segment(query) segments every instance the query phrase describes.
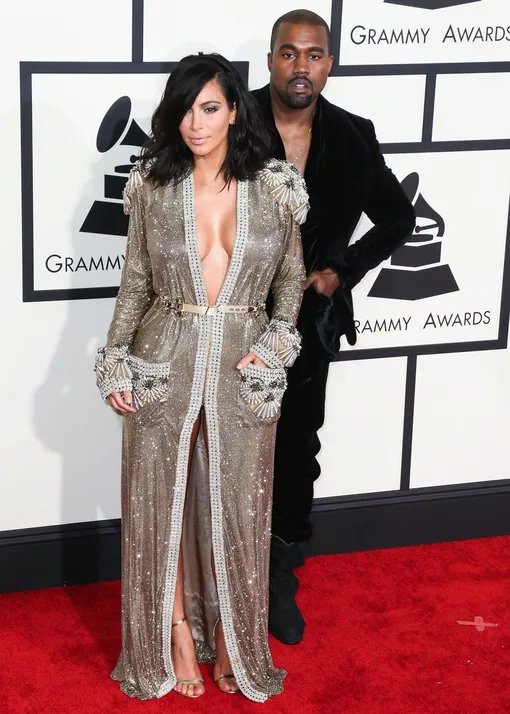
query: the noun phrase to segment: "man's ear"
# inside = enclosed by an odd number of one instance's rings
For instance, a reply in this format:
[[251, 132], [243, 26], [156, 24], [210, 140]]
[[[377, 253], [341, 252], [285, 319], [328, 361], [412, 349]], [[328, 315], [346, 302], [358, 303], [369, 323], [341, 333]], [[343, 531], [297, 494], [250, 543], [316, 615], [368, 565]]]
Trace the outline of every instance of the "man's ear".
[[272, 68], [273, 57], [272, 56], [272, 52], [268, 52], [267, 59], [267, 64], [269, 72], [271, 72]]
[[328, 58], [328, 76], [331, 71], [333, 62], [334, 60], [334, 56], [332, 55], [331, 54]]

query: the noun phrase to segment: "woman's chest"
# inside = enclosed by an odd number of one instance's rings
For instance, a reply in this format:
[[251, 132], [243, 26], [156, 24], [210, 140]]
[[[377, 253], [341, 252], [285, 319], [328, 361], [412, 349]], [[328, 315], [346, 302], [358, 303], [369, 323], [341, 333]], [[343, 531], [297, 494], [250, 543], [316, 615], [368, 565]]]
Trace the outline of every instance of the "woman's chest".
[[202, 199], [186, 200], [186, 195], [176, 191], [157, 197], [147, 207], [146, 223], [147, 229], [147, 248], [153, 264], [163, 261], [182, 265], [183, 260], [203, 261], [213, 254], [223, 255], [229, 262], [233, 258], [238, 262], [257, 264], [262, 271], [279, 262], [285, 242], [286, 224], [276, 201], [270, 196], [263, 196], [249, 185], [245, 185], [235, 200], [232, 196], [223, 196], [219, 206], [214, 206], [213, 196]]
[[232, 256], [237, 234], [237, 211], [238, 205], [236, 184], [222, 186], [221, 190], [197, 186], [194, 197], [194, 229], [197, 248], [201, 262], [212, 261], [229, 261]]

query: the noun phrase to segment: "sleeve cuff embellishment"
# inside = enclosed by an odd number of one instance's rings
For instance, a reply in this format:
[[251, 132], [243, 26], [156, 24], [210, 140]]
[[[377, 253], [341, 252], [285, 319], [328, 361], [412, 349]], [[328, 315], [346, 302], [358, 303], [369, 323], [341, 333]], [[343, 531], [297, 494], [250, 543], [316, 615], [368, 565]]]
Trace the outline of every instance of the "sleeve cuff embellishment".
[[294, 363], [300, 352], [301, 348], [301, 336], [295, 327], [284, 320], [280, 318], [273, 318], [264, 333], [259, 339], [255, 348], [259, 345], [268, 349], [278, 357], [285, 367], [291, 367]]

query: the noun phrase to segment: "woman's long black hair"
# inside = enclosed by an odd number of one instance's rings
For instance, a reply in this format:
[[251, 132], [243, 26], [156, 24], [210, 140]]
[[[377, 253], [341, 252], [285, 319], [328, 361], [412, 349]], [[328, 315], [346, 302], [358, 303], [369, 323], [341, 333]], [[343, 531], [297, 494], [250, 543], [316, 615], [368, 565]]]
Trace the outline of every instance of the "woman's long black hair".
[[220, 86], [230, 109], [236, 107], [236, 123], [229, 126], [227, 152], [224, 162], [220, 170], [227, 184], [233, 179], [241, 180], [252, 179], [271, 155], [271, 137], [260, 116], [259, 107], [236, 68], [220, 54], [212, 53], [185, 56], [168, 78], [161, 102], [152, 116], [151, 135], [142, 150], [141, 161], [151, 179], [159, 185], [180, 181], [192, 171], [194, 160], [193, 153], [185, 144], [179, 131], [179, 125], [202, 89], [208, 82], [215, 79]]

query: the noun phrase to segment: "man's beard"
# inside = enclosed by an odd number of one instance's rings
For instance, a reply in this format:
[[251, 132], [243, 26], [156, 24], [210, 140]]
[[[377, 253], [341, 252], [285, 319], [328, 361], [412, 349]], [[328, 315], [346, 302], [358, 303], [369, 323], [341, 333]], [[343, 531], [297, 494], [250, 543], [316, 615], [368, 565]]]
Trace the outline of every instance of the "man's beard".
[[303, 109], [309, 107], [314, 99], [313, 94], [307, 95], [295, 96], [297, 95], [290, 95], [287, 90], [282, 98], [283, 102], [288, 108], [297, 109]]
[[[309, 107], [315, 98], [312, 83], [308, 80], [301, 78], [295, 78], [288, 82], [287, 86], [284, 92], [278, 92], [280, 98], [285, 106], [292, 109], [303, 109]], [[291, 94], [290, 88], [292, 84], [298, 83], [300, 82], [309, 85], [311, 89], [311, 94], [299, 95]]]

